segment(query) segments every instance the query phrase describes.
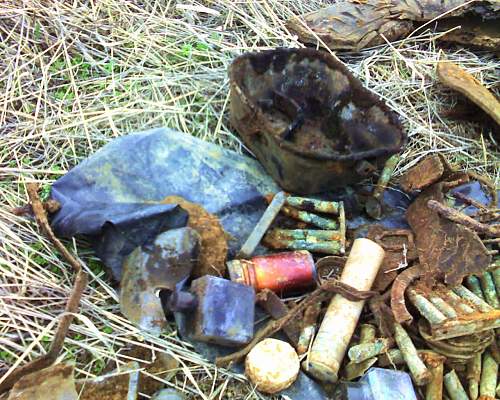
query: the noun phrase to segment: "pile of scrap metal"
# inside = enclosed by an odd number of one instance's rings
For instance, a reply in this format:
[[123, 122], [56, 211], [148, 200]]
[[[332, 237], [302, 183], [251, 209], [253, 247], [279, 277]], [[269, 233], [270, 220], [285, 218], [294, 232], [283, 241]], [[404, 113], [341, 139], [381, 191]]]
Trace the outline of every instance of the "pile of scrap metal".
[[[281, 393], [292, 399], [326, 398], [326, 391], [337, 399], [442, 399], [444, 385], [450, 399], [494, 399], [498, 394], [500, 307], [499, 209], [496, 188], [482, 176], [453, 169], [440, 154], [426, 157], [398, 180], [399, 189], [409, 206], [392, 207], [385, 201], [388, 187], [408, 138], [396, 114], [348, 71], [342, 63], [324, 51], [305, 49], [281, 49], [241, 55], [230, 66], [230, 121], [259, 162], [168, 130], [158, 130], [116, 139], [53, 185], [52, 200], [61, 204], [51, 223], [61, 236], [91, 235], [98, 253], [120, 285], [120, 311], [144, 333], [160, 336], [174, 319], [180, 336], [221, 367], [242, 367], [259, 392]], [[306, 18], [307, 26], [294, 20], [291, 26], [306, 43], [318, 37], [331, 48], [355, 49], [380, 43], [381, 33], [394, 40], [413, 26], [411, 20], [426, 21], [448, 10], [451, 15], [464, 8], [452, 1], [441, 1], [439, 8], [417, 7], [418, 2], [339, 2]], [[499, 101], [475, 80], [451, 64], [439, 64], [438, 75], [444, 83], [468, 96], [499, 122]], [[62, 387], [69, 398], [76, 398], [72, 366], [27, 375], [15, 384], [8, 399], [15, 399], [41, 381]], [[137, 366], [132, 364], [101, 380], [83, 382], [97, 396], [104, 398], [101, 386], [119, 387], [125, 399], [137, 399]], [[494, 4], [470, 5], [466, 9], [489, 18]], [[379, 172], [378, 180], [368, 193], [359, 184]], [[399, 227], [390, 226], [388, 216], [400, 212]], [[261, 323], [264, 311], [272, 320]], [[350, 31], [353, 21], [359, 30]], [[357, 190], [344, 190], [352, 184]], [[357, 18], [370, 22], [361, 25]]]

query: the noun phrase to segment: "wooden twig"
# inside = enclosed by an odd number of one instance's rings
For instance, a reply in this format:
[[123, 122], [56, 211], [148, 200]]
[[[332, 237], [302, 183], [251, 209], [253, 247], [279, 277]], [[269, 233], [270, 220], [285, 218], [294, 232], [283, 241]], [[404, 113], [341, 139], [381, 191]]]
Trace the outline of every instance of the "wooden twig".
[[444, 205], [437, 201], [433, 200], [429, 200], [427, 204], [429, 208], [437, 212], [442, 216], [452, 221], [463, 225], [475, 231], [491, 236], [496, 237], [500, 237], [500, 225], [489, 225], [481, 223], [466, 215], [450, 207]]
[[0, 394], [8, 390], [22, 377], [28, 374], [50, 366], [56, 359], [60, 353], [64, 345], [64, 341], [74, 317], [73, 314], [77, 312], [82, 294], [87, 284], [88, 279], [86, 274], [83, 270], [81, 264], [65, 247], [54, 234], [50, 226], [45, 209], [38, 195], [38, 186], [33, 183], [27, 184], [27, 189], [34, 215], [40, 229], [49, 239], [57, 250], [62, 254], [64, 258], [72, 267], [76, 274], [75, 282], [55, 335], [48, 352], [44, 355], [24, 365], [2, 375], [0, 379]]
[[340, 282], [334, 279], [325, 282], [298, 305], [289, 311], [288, 314], [281, 318], [270, 322], [264, 327], [257, 332], [251, 342], [242, 349], [236, 352], [223, 357], [218, 357], [215, 362], [217, 366], [222, 367], [228, 366], [234, 362], [238, 361], [244, 357], [262, 340], [272, 335], [281, 329], [291, 320], [301, 315], [305, 309], [314, 304], [323, 301], [329, 297], [334, 293], [340, 294], [352, 301], [358, 301], [366, 299], [378, 293], [369, 291], [360, 291], [346, 284]]

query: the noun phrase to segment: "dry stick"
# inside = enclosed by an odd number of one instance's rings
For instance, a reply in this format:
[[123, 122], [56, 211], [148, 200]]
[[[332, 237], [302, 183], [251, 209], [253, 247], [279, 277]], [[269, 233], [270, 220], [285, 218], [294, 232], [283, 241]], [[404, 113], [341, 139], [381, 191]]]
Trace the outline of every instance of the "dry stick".
[[473, 230], [490, 236], [499, 237], [500, 235], [500, 225], [489, 225], [481, 223], [460, 212], [459, 212], [452, 208], [444, 205], [437, 201], [433, 200], [429, 200], [427, 204], [429, 208], [437, 212], [442, 216], [452, 221], [463, 225]]
[[308, 307], [318, 302], [326, 300], [329, 296], [329, 294], [338, 293], [353, 301], [367, 300], [377, 292], [369, 291], [360, 291], [350, 286], [335, 280], [330, 280], [325, 282], [308, 296], [304, 301], [289, 311], [287, 315], [277, 320], [271, 321], [257, 332], [251, 342], [242, 349], [236, 352], [223, 357], [217, 357], [215, 361], [216, 365], [220, 367], [229, 366], [231, 363], [236, 362], [247, 355], [260, 341], [272, 335], [278, 331], [291, 320], [297, 317]]
[[27, 184], [27, 190], [35, 217], [40, 229], [49, 239], [57, 250], [62, 254], [64, 258], [72, 267], [76, 273], [75, 282], [72, 291], [65, 308], [65, 311], [61, 319], [55, 335], [48, 352], [44, 355], [23, 366], [17, 368], [9, 374], [7, 373], [2, 376], [0, 384], [0, 394], [10, 389], [19, 379], [28, 374], [50, 366], [55, 361], [63, 347], [64, 341], [74, 317], [73, 314], [77, 312], [82, 294], [87, 284], [87, 274], [84, 272], [80, 263], [64, 246], [57, 238], [54, 234], [51, 228], [43, 205], [38, 195], [38, 186], [33, 183]]

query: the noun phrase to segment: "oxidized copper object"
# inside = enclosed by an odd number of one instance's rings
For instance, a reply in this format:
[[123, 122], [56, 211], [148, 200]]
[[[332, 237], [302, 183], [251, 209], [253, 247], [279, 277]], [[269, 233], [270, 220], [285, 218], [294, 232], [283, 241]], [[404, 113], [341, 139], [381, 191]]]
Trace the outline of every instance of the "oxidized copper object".
[[308, 194], [321, 192], [359, 181], [373, 172], [373, 168], [359, 167], [369, 165], [381, 168], [389, 157], [402, 149], [406, 142], [406, 136], [396, 115], [378, 97], [368, 90], [338, 61], [329, 54], [312, 49], [277, 49], [258, 53], [248, 53], [236, 58], [229, 70], [231, 89], [230, 120], [246, 144], [281, 187], [295, 193]]

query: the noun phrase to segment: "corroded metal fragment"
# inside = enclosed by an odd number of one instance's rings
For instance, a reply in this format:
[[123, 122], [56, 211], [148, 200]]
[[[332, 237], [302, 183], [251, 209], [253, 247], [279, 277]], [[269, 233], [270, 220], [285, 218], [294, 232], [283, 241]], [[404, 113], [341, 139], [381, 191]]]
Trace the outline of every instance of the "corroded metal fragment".
[[299, 355], [303, 354], [307, 352], [311, 344], [315, 334], [316, 330], [316, 326], [317, 320], [321, 311], [321, 302], [316, 302], [318, 303], [312, 305], [307, 308], [304, 313], [304, 317], [302, 323], [302, 327], [299, 338], [297, 348], [297, 352]]
[[358, 50], [367, 47], [384, 44], [385, 40], [392, 41], [405, 37], [413, 28], [413, 22], [426, 21], [443, 16], [450, 17], [460, 15], [471, 10], [484, 17], [498, 9], [494, 1], [484, 2], [487, 6], [475, 7], [473, 2], [465, 3], [460, 0], [406, 0], [402, 1], [394, 0], [370, 0], [364, 1], [344, 0], [322, 9], [297, 17], [293, 17], [287, 24], [288, 28], [298, 35], [302, 42], [316, 45], [319, 37], [321, 44], [335, 50]]
[[153, 334], [159, 335], [166, 326], [166, 321], [160, 298], [157, 295], [157, 291], [163, 289], [174, 291], [176, 284], [185, 279], [189, 276], [199, 256], [201, 239], [199, 234], [191, 228], [181, 228], [168, 231], [158, 235], [152, 244], [137, 248], [127, 257], [123, 267], [123, 274], [121, 282], [120, 305], [122, 313], [132, 322], [141, 328]]
[[231, 87], [230, 120], [244, 141], [271, 176], [286, 190], [302, 194], [318, 193], [359, 181], [367, 175], [356, 166], [369, 160], [377, 167], [381, 167], [387, 158], [400, 151], [406, 143], [406, 136], [396, 115], [376, 96], [365, 88], [342, 64], [329, 54], [309, 48], [297, 49], [279, 49], [257, 53], [249, 53], [236, 58], [229, 70]]
[[394, 327], [395, 332], [394, 337], [399, 348], [406, 363], [407, 364], [416, 385], [421, 386], [429, 383], [431, 376], [429, 371], [421, 359], [410, 337], [404, 328], [399, 324], [395, 322]]
[[405, 291], [413, 281], [422, 275], [422, 269], [420, 265], [415, 265], [405, 270], [397, 276], [391, 289], [391, 306], [396, 322], [401, 323], [406, 322], [410, 322], [413, 320], [413, 316], [409, 312], [406, 307], [405, 298]]
[[379, 176], [379, 178], [371, 195], [367, 200], [365, 206], [366, 211], [368, 215], [375, 219], [380, 219], [382, 215], [383, 211], [382, 207], [383, 205], [383, 194], [387, 187], [393, 175], [395, 169], [401, 158], [401, 154], [396, 154], [388, 158]]
[[441, 400], [443, 391], [443, 382], [444, 362], [446, 358], [439, 354], [429, 351], [419, 353], [419, 355], [423, 360], [429, 369], [431, 375], [431, 379], [426, 388], [425, 400]]
[[452, 286], [459, 285], [465, 276], [476, 273], [481, 273], [491, 264], [491, 257], [477, 234], [464, 226], [455, 223], [439, 216], [437, 212], [429, 209], [427, 205], [430, 199], [443, 203], [444, 199], [442, 191], [442, 183], [438, 183], [424, 190], [409, 207], [406, 214], [408, 222], [413, 230], [421, 264], [425, 267], [427, 277], [439, 277], [444, 276], [445, 283]]
[[446, 171], [446, 165], [441, 155], [433, 154], [425, 158], [402, 175], [399, 181], [399, 184], [404, 191], [409, 192], [423, 189], [441, 180]]
[[75, 388], [75, 384], [73, 376], [73, 372], [74, 366], [66, 364], [58, 364], [27, 375], [18, 380], [11, 390], [9, 395], [8, 400], [76, 400], [79, 398]]
[[348, 354], [350, 360], [356, 363], [359, 363], [373, 357], [385, 352], [389, 349], [390, 343], [389, 339], [383, 338], [379, 338], [371, 342], [363, 343], [353, 346], [349, 349]]
[[437, 28], [442, 32], [451, 31], [446, 34], [439, 37], [441, 41], [456, 43], [468, 46], [471, 46], [491, 51], [500, 51], [500, 32], [499, 25], [500, 21], [497, 19], [484, 20], [483, 18], [475, 16], [468, 16], [463, 18], [456, 17], [452, 18], [447, 18], [438, 22]]
[[370, 0], [362, 3], [351, 1], [342, 1], [331, 6], [297, 17], [292, 18], [287, 24], [288, 28], [298, 35], [300, 40], [305, 43], [316, 44], [318, 36], [330, 49], [343, 50], [356, 50], [385, 43], [382, 34], [390, 41], [394, 41], [410, 32], [413, 26], [412, 22], [391, 17], [391, 2], [381, 2], [377, 0]]
[[387, 289], [397, 276], [401, 269], [402, 269], [417, 258], [416, 250], [413, 239], [413, 233], [409, 230], [397, 229], [387, 229], [380, 225], [373, 225], [368, 228], [367, 238], [373, 240], [383, 247], [385, 251], [385, 255], [383, 263], [379, 271], [373, 286], [373, 290], [380, 291]]
[[479, 386], [481, 374], [481, 353], [477, 353], [474, 357], [469, 360], [467, 364], [467, 373], [466, 377], [468, 382], [468, 390], [469, 396], [472, 400], [476, 400], [479, 394]]
[[444, 376], [444, 384], [449, 395], [451, 399], [458, 400], [469, 400], [469, 399], [454, 369]]
[[481, 399], [494, 399], [498, 377], [499, 368], [498, 364], [492, 356], [490, 352], [486, 351], [483, 356], [483, 361], [481, 370], [480, 389], [480, 393]]
[[[273, 319], [277, 320], [285, 316], [290, 311], [286, 305], [274, 292], [268, 289], [265, 289], [257, 294], [257, 302]], [[298, 347], [300, 331], [300, 324], [298, 320], [293, 320], [283, 326], [283, 330], [294, 348]]]
[[458, 91], [480, 107], [500, 125], [500, 101], [485, 87], [475, 78], [456, 64], [446, 61], [442, 61], [438, 63], [437, 70], [437, 74], [441, 82], [454, 90]]
[[200, 235], [201, 241], [201, 248], [198, 262], [193, 269], [193, 277], [199, 277], [205, 275], [223, 276], [226, 270], [225, 263], [227, 255], [228, 247], [226, 236], [227, 235], [218, 218], [214, 215], [208, 212], [200, 205], [190, 202], [179, 196], [169, 196], [162, 201], [162, 203], [173, 204], [177, 204], [189, 214], [188, 222], [187, 226], [195, 230]]
[[339, 214], [340, 204], [339, 202], [319, 200], [317, 199], [308, 198], [292, 196], [288, 196], [286, 199], [286, 203], [291, 206], [302, 210], [314, 212], [324, 213], [337, 215]]
[[[352, 380], [359, 377], [363, 376], [368, 369], [376, 363], [378, 357], [372, 357], [359, 362], [350, 361], [344, 368], [344, 375], [346, 380]], [[359, 345], [370, 344], [375, 340], [376, 329], [374, 325], [368, 324], [361, 324], [360, 331]], [[349, 351], [357, 346], [352, 346]]]

